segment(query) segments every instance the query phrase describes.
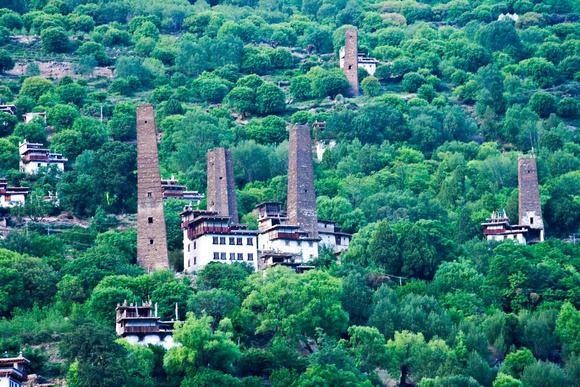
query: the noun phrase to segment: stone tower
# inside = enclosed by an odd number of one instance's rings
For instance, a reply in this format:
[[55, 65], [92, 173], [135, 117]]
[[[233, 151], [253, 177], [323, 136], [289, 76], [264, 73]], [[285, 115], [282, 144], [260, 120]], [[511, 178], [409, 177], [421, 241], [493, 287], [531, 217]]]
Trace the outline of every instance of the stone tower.
[[290, 224], [299, 225], [301, 229], [308, 232], [310, 237], [314, 238], [318, 237], [318, 223], [316, 205], [316, 199], [314, 187], [312, 144], [310, 133], [310, 127], [307, 123], [306, 125], [296, 125], [291, 127], [289, 137], [288, 182], [288, 193], [287, 214]]
[[137, 147], [138, 153], [137, 157], [138, 177], [138, 217], [137, 228], [138, 232], [137, 253], [137, 263], [149, 272], [156, 270], [169, 268], [166, 230], [157, 146], [157, 139], [155, 126], [153, 105], [137, 106]]
[[518, 160], [518, 176], [519, 198], [519, 224], [528, 226], [533, 229], [541, 230], [541, 238], [543, 241], [543, 231], [544, 227], [543, 223], [538, 181], [536, 162], [535, 155], [530, 157], [520, 157]]
[[349, 93], [351, 96], [355, 96], [359, 94], [358, 71], [358, 33], [356, 29], [348, 29], [346, 32], [345, 48], [344, 53], [344, 62], [343, 71], [347, 78], [351, 86]]
[[231, 152], [229, 149], [219, 148], [207, 151], [207, 209], [210, 211], [215, 211], [222, 215], [231, 217], [234, 224], [239, 224], [237, 202]]

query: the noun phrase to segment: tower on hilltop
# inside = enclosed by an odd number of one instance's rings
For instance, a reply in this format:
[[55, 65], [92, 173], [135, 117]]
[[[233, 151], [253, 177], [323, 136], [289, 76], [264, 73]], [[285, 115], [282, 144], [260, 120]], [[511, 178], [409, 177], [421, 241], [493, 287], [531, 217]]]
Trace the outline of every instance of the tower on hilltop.
[[137, 250], [137, 263], [149, 272], [156, 270], [169, 268], [166, 229], [163, 202], [163, 196], [161, 184], [154, 113], [153, 105], [142, 105], [137, 107], [137, 156], [138, 178], [138, 214], [137, 229], [138, 233]]
[[344, 62], [343, 71], [347, 78], [351, 86], [349, 93], [352, 96], [356, 96], [359, 94], [358, 71], [358, 31], [355, 29], [347, 29], [346, 34], [344, 58]]
[[312, 144], [309, 124], [304, 125], [296, 125], [291, 127], [289, 137], [288, 184], [288, 194], [287, 213], [289, 222], [295, 225], [299, 225], [301, 229], [307, 232], [311, 238], [318, 238], [318, 223], [316, 205], [316, 199], [314, 187]]
[[231, 152], [229, 149], [221, 148], [217, 148], [207, 151], [207, 210], [216, 212], [220, 215], [231, 217], [231, 222], [235, 224], [239, 223], [236, 193]]

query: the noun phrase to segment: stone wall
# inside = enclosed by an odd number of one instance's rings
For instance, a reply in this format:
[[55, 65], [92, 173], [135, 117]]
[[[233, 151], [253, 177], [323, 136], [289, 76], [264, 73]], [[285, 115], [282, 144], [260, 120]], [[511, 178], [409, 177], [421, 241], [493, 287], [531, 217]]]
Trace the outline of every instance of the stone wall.
[[138, 233], [137, 250], [137, 263], [149, 272], [156, 270], [169, 268], [166, 231], [161, 183], [160, 176], [156, 134], [153, 105], [137, 106], [137, 145], [138, 153], [137, 157], [138, 177], [138, 218], [137, 229]]
[[519, 198], [519, 224], [531, 226], [533, 228], [540, 229], [544, 228], [542, 217], [542, 213], [540, 199], [536, 161], [535, 157], [520, 157], [518, 161], [518, 176]]
[[219, 148], [207, 151], [207, 209], [210, 211], [215, 211], [222, 215], [232, 217], [232, 223], [239, 224], [237, 201], [231, 153], [230, 149]]
[[292, 126], [290, 130], [289, 141], [288, 184], [288, 195], [287, 212], [289, 223], [299, 225], [301, 229], [308, 232], [310, 237], [318, 237], [318, 225], [316, 205], [316, 198], [314, 186], [312, 146], [312, 142], [310, 134], [310, 127], [307, 123], [306, 125], [300, 125]]
[[349, 93], [351, 96], [355, 96], [359, 94], [358, 71], [358, 33], [356, 29], [348, 29], [346, 33], [344, 63], [343, 71], [347, 78], [351, 86]]

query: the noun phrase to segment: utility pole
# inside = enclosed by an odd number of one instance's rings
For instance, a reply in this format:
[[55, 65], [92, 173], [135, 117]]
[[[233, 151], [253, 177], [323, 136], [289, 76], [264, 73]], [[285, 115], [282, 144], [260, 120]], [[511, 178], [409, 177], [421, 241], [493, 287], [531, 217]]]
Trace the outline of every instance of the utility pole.
[[101, 105], [100, 108], [100, 121], [102, 124], [103, 120], [103, 105]]

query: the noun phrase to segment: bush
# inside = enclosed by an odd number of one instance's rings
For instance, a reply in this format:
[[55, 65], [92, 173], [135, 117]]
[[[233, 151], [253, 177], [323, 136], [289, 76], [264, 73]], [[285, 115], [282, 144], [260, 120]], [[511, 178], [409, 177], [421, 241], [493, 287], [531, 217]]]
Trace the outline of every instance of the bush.
[[557, 112], [561, 117], [570, 118], [574, 118], [578, 117], [580, 111], [579, 108], [579, 103], [576, 98], [569, 97], [565, 97], [558, 102], [557, 108]]
[[306, 100], [312, 97], [312, 92], [310, 79], [304, 75], [292, 78], [289, 90], [295, 99], [301, 101]]
[[70, 45], [68, 35], [66, 31], [62, 28], [58, 27], [52, 27], [46, 29], [42, 31], [41, 35], [42, 45], [43, 49], [49, 52], [58, 53], [62, 53], [68, 51]]

